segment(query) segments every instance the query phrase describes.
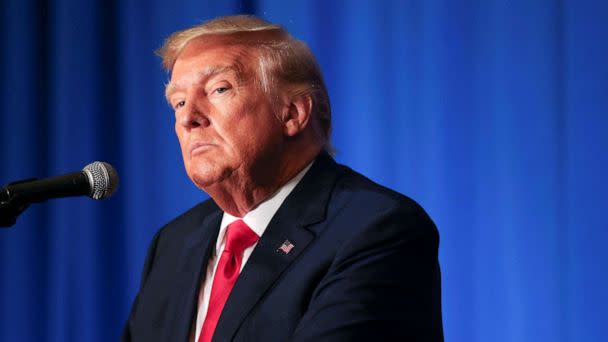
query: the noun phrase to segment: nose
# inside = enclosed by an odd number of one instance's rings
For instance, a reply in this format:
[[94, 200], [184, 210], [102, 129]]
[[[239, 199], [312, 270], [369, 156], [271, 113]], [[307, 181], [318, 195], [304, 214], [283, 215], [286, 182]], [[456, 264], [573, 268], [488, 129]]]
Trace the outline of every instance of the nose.
[[178, 123], [184, 128], [188, 130], [199, 127], [206, 127], [210, 125], [209, 117], [205, 114], [203, 109], [199, 106], [195, 104], [187, 105], [182, 110], [178, 118]]

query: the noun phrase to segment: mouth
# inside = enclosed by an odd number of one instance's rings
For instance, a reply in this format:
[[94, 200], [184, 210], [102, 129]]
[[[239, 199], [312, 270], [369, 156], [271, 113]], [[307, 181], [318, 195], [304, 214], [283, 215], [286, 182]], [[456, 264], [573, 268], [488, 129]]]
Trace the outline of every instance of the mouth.
[[190, 145], [189, 150], [189, 154], [190, 158], [195, 155], [201, 153], [205, 152], [215, 146], [216, 145], [210, 144], [212, 143], [199, 142], [195, 142], [191, 144]]

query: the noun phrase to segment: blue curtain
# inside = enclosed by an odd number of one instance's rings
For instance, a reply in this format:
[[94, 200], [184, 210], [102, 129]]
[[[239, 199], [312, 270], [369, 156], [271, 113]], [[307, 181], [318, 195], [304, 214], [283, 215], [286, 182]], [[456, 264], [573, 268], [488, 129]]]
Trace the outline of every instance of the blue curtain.
[[2, 0], [0, 7], [0, 185], [23, 178], [51, 176], [77, 170], [95, 159], [113, 163], [121, 176], [119, 192], [103, 203], [74, 197], [30, 206], [13, 228], [0, 230], [0, 341], [116, 341], [137, 289], [147, 245], [158, 227], [207, 196], [187, 180], [173, 129], [173, 116], [162, 95], [167, 78], [153, 52], [171, 32], [219, 15], [253, 13], [282, 25], [309, 44], [323, 68], [332, 101], [337, 159], [420, 202], [435, 220], [441, 235], [440, 257], [443, 281], [443, 310], [446, 341], [607, 341], [606, 312], [608, 305], [608, 199], [608, 2], [588, 0], [388, 1], [286, 1]]

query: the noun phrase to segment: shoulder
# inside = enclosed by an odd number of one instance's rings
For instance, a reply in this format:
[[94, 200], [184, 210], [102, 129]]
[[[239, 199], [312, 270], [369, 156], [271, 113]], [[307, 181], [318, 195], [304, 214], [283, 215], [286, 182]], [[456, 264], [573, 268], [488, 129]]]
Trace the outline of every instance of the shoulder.
[[200, 229], [205, 219], [211, 215], [221, 212], [219, 208], [211, 199], [209, 199], [199, 203], [169, 222], [159, 229], [154, 240], [165, 241], [171, 241], [182, 238], [191, 234]]
[[376, 183], [349, 168], [336, 165], [337, 175], [331, 189], [325, 217], [320, 223], [309, 227], [316, 235], [315, 243], [308, 252], [307, 264], [313, 264], [316, 260], [322, 276], [314, 288], [306, 314], [299, 324], [294, 340], [315, 340], [332, 335], [334, 340], [359, 340], [372, 339], [380, 331], [382, 336], [392, 336], [399, 340], [416, 340], [441, 341], [440, 275], [438, 264], [438, 247], [439, 237], [435, 225], [422, 207], [410, 198]]
[[337, 179], [332, 196], [332, 201], [349, 203], [347, 208], [354, 209], [364, 214], [388, 212], [387, 211], [398, 213], [402, 215], [411, 215], [423, 220], [431, 220], [426, 212], [416, 201], [409, 197], [394, 190], [390, 189], [371, 180], [365, 176], [343, 165], [339, 165], [341, 176]]
[[345, 166], [339, 165], [339, 175], [336, 180], [327, 209], [327, 220], [334, 223], [326, 227], [332, 230], [339, 230], [341, 235], [346, 239], [349, 237], [367, 239], [371, 236], [378, 238], [413, 240], [425, 240], [434, 245], [438, 244], [439, 236], [436, 226], [425, 210], [413, 199], [400, 193], [379, 184]]

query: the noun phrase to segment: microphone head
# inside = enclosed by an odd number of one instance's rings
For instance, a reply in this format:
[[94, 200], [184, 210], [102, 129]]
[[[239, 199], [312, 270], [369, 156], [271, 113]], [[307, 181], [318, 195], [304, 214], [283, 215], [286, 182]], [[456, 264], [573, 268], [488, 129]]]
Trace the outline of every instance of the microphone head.
[[104, 199], [110, 197], [117, 189], [119, 181], [118, 175], [115, 169], [109, 164], [105, 162], [96, 161], [86, 166], [82, 170], [87, 177], [90, 185], [90, 192], [88, 196], [96, 200]]

